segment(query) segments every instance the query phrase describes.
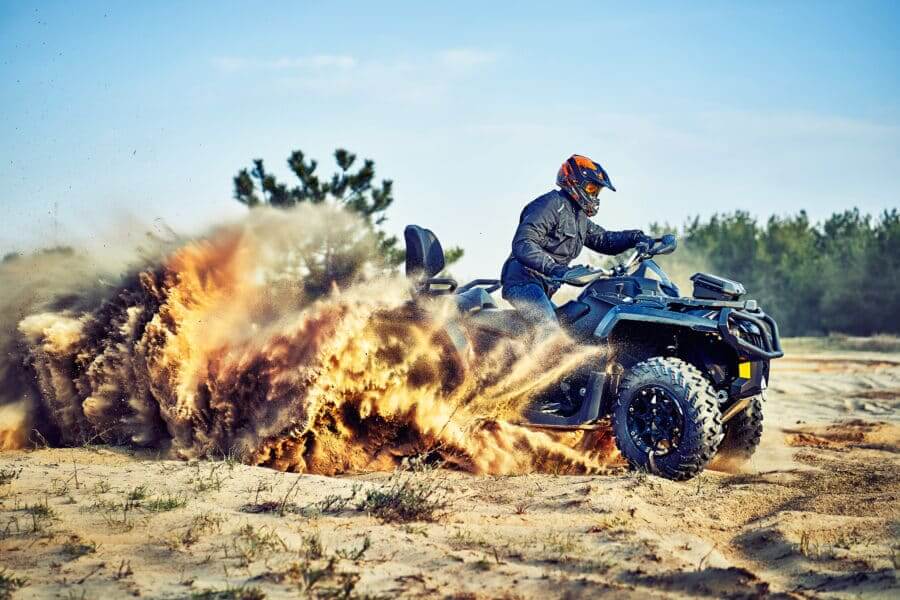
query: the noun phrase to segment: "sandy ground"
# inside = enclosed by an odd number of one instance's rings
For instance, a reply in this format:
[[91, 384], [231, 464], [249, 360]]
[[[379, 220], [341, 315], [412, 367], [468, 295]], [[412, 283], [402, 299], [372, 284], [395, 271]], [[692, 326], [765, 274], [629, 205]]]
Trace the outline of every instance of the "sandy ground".
[[[710, 470], [688, 483], [676, 483], [618, 468], [599, 476], [476, 477], [444, 470], [334, 478], [279, 473], [232, 462], [172, 462], [118, 448], [50, 449], [0, 454], [0, 598], [155, 598], [450, 597], [458, 598], [681, 597], [900, 598], [900, 354], [854, 352], [798, 355], [777, 361], [765, 411], [769, 426], [762, 450], [742, 474]], [[416, 509], [436, 509], [430, 519], [402, 523], [377, 508], [392, 490], [406, 491]]]

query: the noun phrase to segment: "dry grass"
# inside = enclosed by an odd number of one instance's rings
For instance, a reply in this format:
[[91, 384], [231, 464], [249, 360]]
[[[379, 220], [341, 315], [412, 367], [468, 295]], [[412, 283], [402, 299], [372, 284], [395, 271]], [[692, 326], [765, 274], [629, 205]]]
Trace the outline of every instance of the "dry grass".
[[251, 586], [242, 586], [236, 587], [228, 586], [222, 590], [208, 589], [194, 591], [190, 596], [190, 600], [265, 600], [266, 594], [257, 587]]
[[840, 334], [833, 334], [822, 337], [803, 337], [787, 338], [782, 341], [786, 353], [793, 354], [808, 352], [816, 353], [829, 351], [840, 352], [878, 352], [895, 353], [900, 352], [900, 337], [892, 335], [883, 334], [867, 337], [857, 337]]
[[189, 548], [200, 541], [204, 536], [221, 532], [221, 526], [225, 520], [223, 516], [208, 512], [204, 512], [192, 518], [189, 524], [183, 530], [174, 532], [165, 539], [165, 544], [172, 550], [177, 550]]
[[230, 547], [225, 547], [225, 558], [232, 558], [237, 557], [241, 566], [246, 566], [259, 559], [269, 557], [275, 553], [288, 550], [288, 546], [280, 536], [273, 530], [265, 526], [258, 527], [248, 524], [239, 529], [233, 538]]
[[360, 597], [356, 590], [361, 575], [356, 568], [349, 569], [342, 565], [348, 562], [356, 565], [371, 547], [370, 537], [366, 536], [359, 547], [345, 548], [330, 552], [326, 549], [317, 533], [312, 533], [303, 538], [301, 547], [298, 552], [300, 559], [290, 563], [284, 568], [271, 572], [267, 576], [269, 580], [294, 585], [301, 597], [320, 599], [347, 599]]
[[165, 512], [177, 509], [186, 506], [187, 502], [187, 498], [171, 495], [166, 495], [164, 496], [157, 496], [141, 504], [142, 509], [152, 512]]

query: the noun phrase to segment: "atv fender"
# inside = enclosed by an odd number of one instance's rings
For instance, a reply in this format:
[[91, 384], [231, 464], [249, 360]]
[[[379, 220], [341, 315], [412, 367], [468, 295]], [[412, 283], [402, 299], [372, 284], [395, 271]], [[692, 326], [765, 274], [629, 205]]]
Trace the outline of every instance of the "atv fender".
[[612, 308], [604, 317], [594, 331], [594, 336], [601, 340], [606, 341], [618, 324], [624, 321], [633, 321], [688, 328], [694, 331], [709, 333], [718, 333], [718, 323], [706, 318], [684, 313], [679, 313], [652, 307], [637, 305], [620, 304]]

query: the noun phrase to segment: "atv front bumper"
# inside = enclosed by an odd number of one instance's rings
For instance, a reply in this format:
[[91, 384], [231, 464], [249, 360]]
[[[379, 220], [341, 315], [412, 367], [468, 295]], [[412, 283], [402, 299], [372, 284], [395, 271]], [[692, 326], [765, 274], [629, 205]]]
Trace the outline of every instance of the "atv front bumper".
[[739, 356], [752, 360], [769, 360], [782, 357], [784, 353], [781, 346], [778, 328], [774, 320], [760, 309], [752, 310], [743, 310], [730, 307], [726, 307], [721, 310], [718, 320], [718, 329], [724, 340], [736, 350]]
[[781, 346], [777, 324], [773, 319], [757, 307], [755, 302], [748, 307], [741, 308], [733, 307], [723, 307], [717, 321], [719, 332], [725, 341], [735, 349], [738, 355], [738, 376], [731, 382], [728, 396], [733, 399], [742, 399], [760, 394], [765, 390], [769, 377], [770, 360], [782, 357], [784, 353]]
[[679, 298], [668, 304], [696, 308], [718, 309], [717, 329], [724, 341], [734, 348], [742, 360], [770, 360], [782, 357], [784, 353], [781, 346], [779, 330], [776, 322], [759, 308], [755, 300], [733, 301]]

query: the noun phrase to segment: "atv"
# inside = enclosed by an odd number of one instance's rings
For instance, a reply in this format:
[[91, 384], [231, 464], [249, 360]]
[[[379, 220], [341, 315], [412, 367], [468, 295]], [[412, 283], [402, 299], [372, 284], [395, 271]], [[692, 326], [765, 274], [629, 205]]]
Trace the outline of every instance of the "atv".
[[[764, 393], [769, 377], [770, 361], [783, 356], [777, 325], [752, 299], [745, 300], [743, 284], [705, 273], [692, 275], [693, 297], [685, 297], [652, 257], [672, 253], [678, 244], [675, 235], [669, 234], [637, 247], [627, 260], [611, 268], [576, 268], [561, 283], [585, 288], [577, 298], [555, 309], [562, 328], [578, 343], [604, 347], [596, 364], [584, 364], [533, 398], [524, 413], [525, 425], [539, 429], [592, 429], [611, 424], [617, 447], [632, 468], [644, 470], [669, 479], [686, 480], [699, 474], [717, 453], [738, 461], [748, 460], [761, 441]], [[445, 267], [444, 251], [433, 231], [411, 224], [405, 228], [406, 274], [412, 284], [414, 299], [449, 296], [459, 317], [447, 323], [452, 348], [461, 356], [491, 345], [491, 340], [520, 335], [529, 327], [516, 310], [500, 309], [490, 295], [501, 287], [498, 279], [477, 279], [460, 287], [454, 279], [437, 277]]]

